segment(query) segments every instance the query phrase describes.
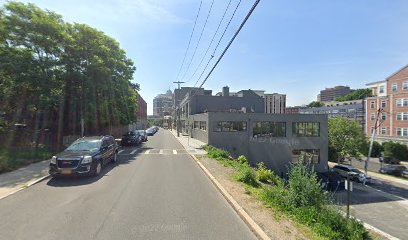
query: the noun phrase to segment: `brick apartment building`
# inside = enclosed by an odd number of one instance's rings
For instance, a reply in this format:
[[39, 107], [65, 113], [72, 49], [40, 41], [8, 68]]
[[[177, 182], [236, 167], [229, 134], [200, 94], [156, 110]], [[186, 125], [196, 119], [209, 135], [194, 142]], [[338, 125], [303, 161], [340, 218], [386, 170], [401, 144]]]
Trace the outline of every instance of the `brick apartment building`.
[[137, 108], [135, 113], [136, 117], [136, 120], [137, 128], [142, 129], [143, 129], [146, 127], [147, 119], [147, 104], [145, 100], [141, 97], [139, 93], [137, 95], [137, 101], [138, 103]]
[[368, 88], [372, 89], [374, 97], [366, 98], [366, 126], [365, 128], [366, 134], [371, 134], [374, 127], [376, 114], [379, 109], [383, 109], [379, 118], [380, 124], [376, 131], [377, 137], [376, 139], [381, 142], [391, 140], [405, 143], [408, 144], [408, 64], [406, 66], [389, 76], [385, 80], [366, 84]]

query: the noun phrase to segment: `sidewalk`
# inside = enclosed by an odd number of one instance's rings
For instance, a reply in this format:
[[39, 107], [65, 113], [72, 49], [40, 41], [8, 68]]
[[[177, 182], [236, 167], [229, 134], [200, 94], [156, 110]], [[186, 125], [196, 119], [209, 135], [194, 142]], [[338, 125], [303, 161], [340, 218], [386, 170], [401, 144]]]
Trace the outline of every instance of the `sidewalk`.
[[204, 144], [205, 145], [207, 144], [205, 143], [193, 138], [189, 138], [188, 136], [183, 136], [180, 132], [180, 137], [177, 137], [177, 131], [175, 130], [169, 130], [173, 135], [183, 146], [187, 151], [195, 152], [194, 155], [205, 155], [207, 152], [201, 148]]
[[48, 176], [48, 172], [49, 160], [45, 160], [40, 162], [34, 163], [11, 172], [0, 174], [0, 199], [1, 199], [11, 194], [31, 185], [44, 178]]
[[[368, 175], [370, 176], [381, 180], [393, 182], [401, 184], [408, 186], [408, 180], [401, 179], [390, 175], [382, 174], [370, 171], [368, 171]], [[332, 167], [336, 165], [338, 164], [333, 162], [328, 162], [328, 164], [331, 168]], [[357, 168], [358, 169], [362, 171], [364, 171], [363, 169]]]

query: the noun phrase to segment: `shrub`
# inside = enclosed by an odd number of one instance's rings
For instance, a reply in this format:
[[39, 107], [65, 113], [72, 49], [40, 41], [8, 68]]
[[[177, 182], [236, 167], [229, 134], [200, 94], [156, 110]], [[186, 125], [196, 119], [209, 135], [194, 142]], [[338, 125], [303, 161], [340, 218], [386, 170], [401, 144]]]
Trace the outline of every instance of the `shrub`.
[[243, 163], [245, 164], [241, 164], [238, 168], [238, 171], [235, 176], [236, 180], [237, 180], [244, 183], [254, 187], [258, 187], [259, 185], [259, 184], [256, 179], [256, 175], [254, 169], [250, 167], [247, 163]]
[[220, 160], [224, 159], [229, 158], [229, 153], [227, 151], [223, 150], [210, 146], [206, 146], [204, 149], [207, 151], [207, 155], [211, 158], [215, 159]]
[[290, 205], [295, 208], [307, 206], [308, 207], [312, 207], [319, 208], [327, 202], [326, 196], [320, 186], [315, 172], [306, 165], [301, 162], [300, 163], [292, 165], [289, 172], [289, 178], [288, 187], [289, 191], [288, 196], [288, 200]]
[[237, 161], [241, 164], [247, 164], [248, 163], [247, 159], [244, 155], [240, 155], [237, 159]]
[[273, 172], [271, 170], [267, 169], [264, 163], [263, 162], [259, 162], [257, 166], [256, 175], [257, 180], [261, 181], [259, 182], [267, 183], [271, 181], [272, 179]]

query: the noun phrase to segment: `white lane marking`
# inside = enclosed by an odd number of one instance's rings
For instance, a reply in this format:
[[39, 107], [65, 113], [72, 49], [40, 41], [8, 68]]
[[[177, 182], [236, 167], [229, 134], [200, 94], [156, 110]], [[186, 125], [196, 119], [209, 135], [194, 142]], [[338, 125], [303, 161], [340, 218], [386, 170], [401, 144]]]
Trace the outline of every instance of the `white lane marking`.
[[118, 150], [118, 154], [122, 153], [124, 150], [120, 150], [119, 152]]
[[163, 154], [163, 150], [161, 149], [159, 152], [159, 154]]
[[148, 150], [144, 153], [147, 154], [151, 153], [150, 152], [150, 150]]
[[135, 154], [138, 150], [139, 149], [136, 149], [134, 150], [130, 153], [131, 155]]
[[177, 151], [175, 150], [173, 150], [173, 154], [177, 154]]

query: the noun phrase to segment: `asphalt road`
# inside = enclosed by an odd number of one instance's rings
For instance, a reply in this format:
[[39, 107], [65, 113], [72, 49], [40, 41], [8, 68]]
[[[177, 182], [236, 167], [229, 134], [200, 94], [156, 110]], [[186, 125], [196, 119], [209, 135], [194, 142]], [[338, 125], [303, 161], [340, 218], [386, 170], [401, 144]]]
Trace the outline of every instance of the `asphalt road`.
[[191, 158], [186, 153], [169, 131], [161, 130], [138, 150], [134, 148], [126, 148], [119, 156], [119, 162], [116, 166], [112, 164], [105, 167], [101, 177], [91, 178], [49, 179], [4, 199], [0, 201], [0, 239], [100, 239], [235, 239], [256, 239], [254, 235], [229, 205]]
[[[351, 193], [351, 214], [356, 217], [369, 224], [391, 235], [400, 239], [408, 239], [408, 199], [377, 189], [381, 181], [376, 181], [369, 185], [365, 186], [359, 183], [353, 182], [353, 190]], [[334, 201], [340, 203], [344, 206], [346, 203], [346, 191], [341, 191], [336, 193], [332, 196]], [[401, 195], [405, 196], [408, 191], [406, 188], [400, 188]], [[388, 188], [398, 188], [391, 185], [388, 185]], [[385, 185], [381, 187], [387, 188]]]

